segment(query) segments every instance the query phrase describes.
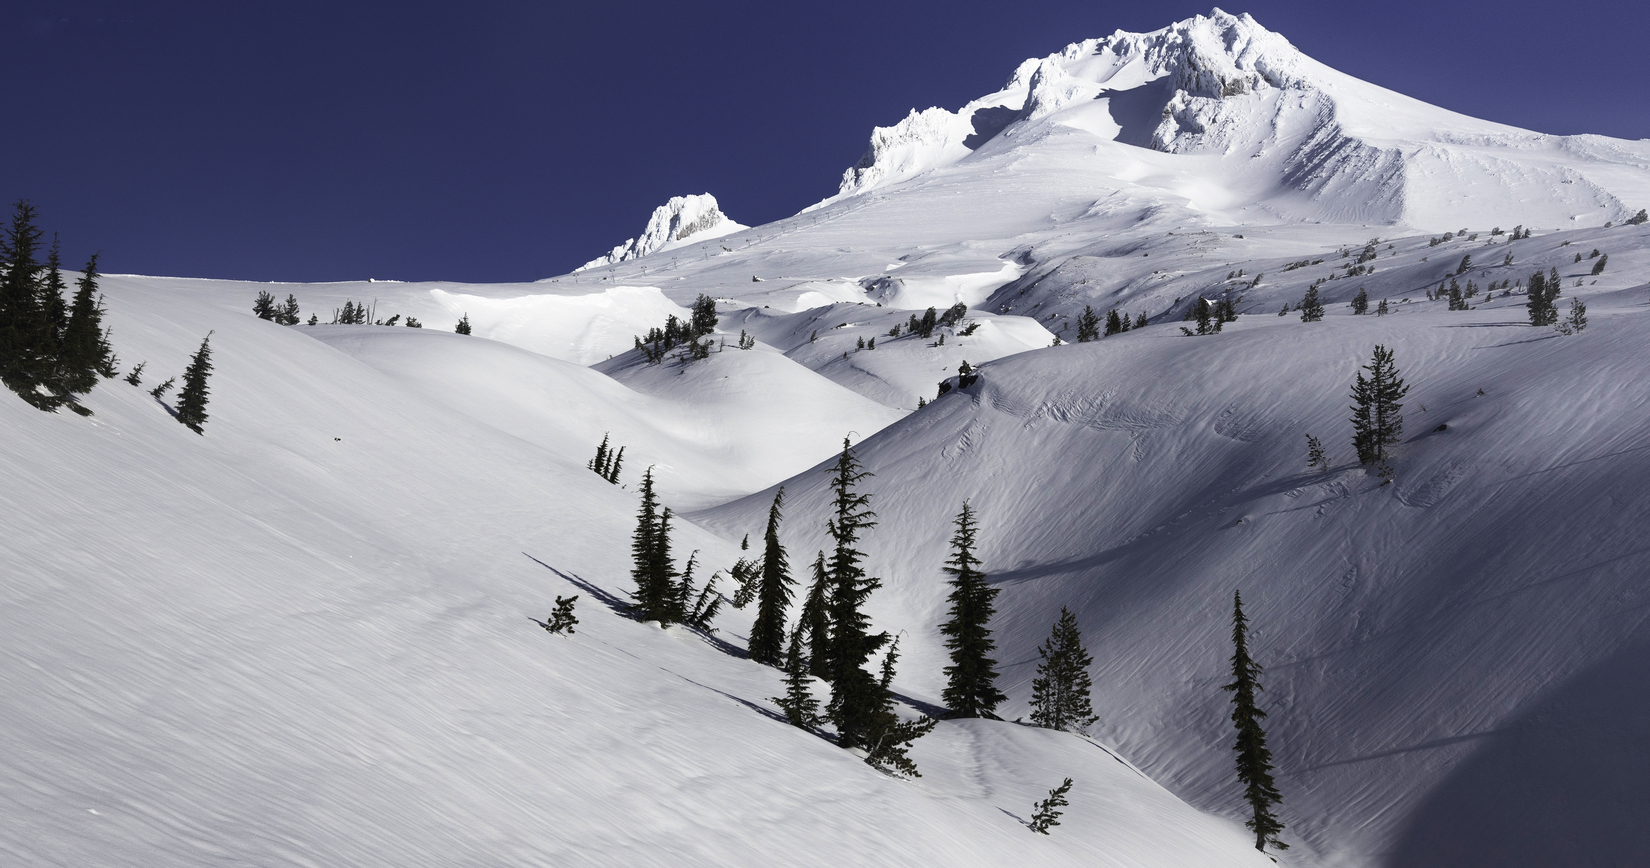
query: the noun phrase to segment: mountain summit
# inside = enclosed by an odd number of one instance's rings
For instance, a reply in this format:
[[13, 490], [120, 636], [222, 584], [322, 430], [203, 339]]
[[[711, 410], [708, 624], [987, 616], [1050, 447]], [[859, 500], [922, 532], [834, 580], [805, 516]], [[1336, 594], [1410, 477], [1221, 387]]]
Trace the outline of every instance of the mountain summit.
[[962, 167], [1008, 151], [1022, 158], [1077, 145], [1092, 148], [1086, 161], [1068, 173], [1110, 176], [1133, 196], [1160, 200], [1162, 192], [1223, 224], [1253, 221], [1367, 223], [1440, 230], [1497, 222], [1569, 227], [1624, 220], [1650, 195], [1650, 144], [1591, 135], [1551, 136], [1464, 116], [1353, 78], [1315, 61], [1249, 16], [1215, 10], [1149, 33], [1122, 32], [1069, 45], [1058, 53], [1021, 62], [1002, 89], [952, 111], [929, 107], [889, 127], [876, 128], [864, 157], [844, 173], [836, 201], [887, 187], [942, 167]]
[[706, 194], [673, 197], [654, 210], [642, 234], [614, 247], [609, 253], [588, 262], [574, 271], [582, 271], [640, 258], [679, 246], [690, 241], [701, 241], [723, 236], [748, 227], [734, 221], [721, 212], [714, 195]]

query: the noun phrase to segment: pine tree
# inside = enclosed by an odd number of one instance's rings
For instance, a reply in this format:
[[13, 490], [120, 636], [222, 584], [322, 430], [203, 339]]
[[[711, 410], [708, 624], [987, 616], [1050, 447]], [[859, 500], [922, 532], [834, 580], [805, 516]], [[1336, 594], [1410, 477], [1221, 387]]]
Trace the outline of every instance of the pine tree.
[[1075, 616], [1064, 606], [1049, 639], [1037, 649], [1041, 659], [1033, 683], [1031, 721], [1038, 726], [1065, 731], [1081, 730], [1096, 721], [1091, 705], [1092, 681], [1087, 671], [1093, 660], [1083, 647], [1081, 635]]
[[1636, 215], [1624, 221], [1625, 225], [1641, 225], [1650, 220], [1650, 209], [1641, 209]]
[[574, 595], [570, 597], [556, 596], [556, 604], [551, 616], [544, 624], [546, 630], [552, 633], [564, 633], [571, 635], [575, 633], [574, 627], [579, 621], [574, 612], [574, 608], [579, 595]]
[[1122, 332], [1123, 328], [1121, 318], [1115, 308], [1113, 308], [1106, 315], [1104, 336], [1108, 336]]
[[41, 391], [52, 379], [55, 357], [51, 344], [52, 328], [49, 310], [41, 302], [42, 295], [40, 274], [44, 267], [37, 260], [42, 233], [34, 224], [36, 211], [26, 200], [15, 203], [13, 219], [0, 246], [0, 263], [5, 267], [0, 279], [0, 381], [26, 401], [41, 409], [54, 409], [61, 401]]
[[1310, 285], [1299, 306], [1302, 322], [1316, 322], [1321, 321], [1324, 315], [1324, 307], [1319, 298], [1316, 285]]
[[1608, 259], [1608, 255], [1604, 254], [1597, 260], [1591, 270], [1591, 276], [1599, 276], [1605, 269]]
[[595, 455], [587, 464], [587, 469], [605, 478], [607, 472], [609, 434], [604, 432], [604, 437], [599, 445]]
[[1388, 301], [1384, 298], [1378, 305], [1376, 311], [1377, 316], [1384, 316], [1388, 314], [1389, 310]]
[[467, 312], [465, 312], [455, 327], [455, 332], [459, 334], [468, 335], [472, 334], [472, 329], [467, 317]]
[[789, 574], [788, 559], [778, 535], [782, 514], [784, 491], [783, 486], [777, 491], [771, 507], [764, 539], [764, 549], [757, 595], [758, 609], [750, 632], [749, 645], [750, 658], [757, 663], [778, 666], [781, 662], [784, 643], [785, 618], [792, 594], [791, 587], [794, 583]]
[[1063, 812], [1058, 809], [1070, 805], [1065, 797], [1072, 787], [1073, 781], [1068, 776], [1061, 785], [1050, 790], [1048, 797], [1035, 805], [1032, 821], [1028, 825], [1032, 831], [1046, 835], [1050, 827], [1059, 825], [1058, 818]]
[[258, 318], [266, 320], [274, 320], [276, 313], [275, 298], [266, 290], [260, 290], [254, 302], [253, 311]]
[[1077, 342], [1082, 343], [1094, 341], [1100, 337], [1099, 325], [1101, 320], [1091, 306], [1086, 305], [1084, 311], [1078, 318]]
[[139, 362], [125, 378], [126, 382], [135, 387], [141, 385], [142, 381], [142, 372], [146, 365], [146, 362]]
[[[1394, 365], [1392, 352], [1381, 345], [1376, 345], [1371, 363], [1359, 371], [1352, 392], [1353, 404], [1354, 447], [1361, 464], [1368, 464], [1383, 461], [1387, 456], [1387, 446], [1397, 443], [1402, 433], [1401, 399], [1407, 394], [1407, 386]], [[1362, 374], [1365, 369], [1371, 374], [1367, 380]]]
[[801, 613], [797, 630], [806, 634], [809, 645], [808, 657], [810, 674], [820, 678], [829, 678], [831, 670], [829, 666], [831, 637], [830, 622], [830, 579], [826, 567], [824, 553], [819, 551], [813, 570], [813, 581]]
[[208, 333], [183, 374], [183, 383], [175, 410], [177, 420], [199, 434], [203, 434], [202, 428], [208, 417], [205, 411], [208, 397], [207, 380], [212, 369]]
[[1557, 316], [1554, 300], [1557, 295], [1557, 287], [1549, 287], [1547, 277], [1538, 269], [1530, 276], [1526, 305], [1531, 325], [1538, 327], [1549, 326], [1556, 322]]
[[1312, 435], [1306, 435], [1308, 444], [1308, 466], [1312, 469], [1327, 469], [1329, 465], [1326, 453], [1320, 441]]
[[1282, 851], [1289, 847], [1276, 837], [1285, 827], [1273, 814], [1272, 807], [1282, 801], [1273, 781], [1271, 756], [1261, 722], [1267, 715], [1256, 704], [1256, 695], [1262, 688], [1258, 680], [1263, 670], [1249, 656], [1247, 645], [1249, 629], [1241, 607], [1241, 593], [1234, 593], [1233, 633], [1234, 651], [1232, 659], [1233, 682], [1221, 688], [1233, 694], [1234, 707], [1231, 717], [1238, 733], [1234, 747], [1238, 779], [1245, 786], [1245, 798], [1254, 813], [1245, 825], [1256, 833], [1256, 849], [1264, 852], [1268, 844]]
[[1449, 284], [1448, 297], [1448, 310], [1453, 311], [1467, 310], [1468, 306], [1463, 297], [1461, 288], [1458, 282], [1452, 279]]
[[1368, 295], [1364, 288], [1360, 287], [1358, 293], [1353, 299], [1351, 304], [1352, 310], [1355, 315], [1363, 315], [1367, 313], [1369, 304]]
[[689, 329], [693, 338], [713, 334], [719, 320], [716, 310], [715, 300], [705, 294], [701, 293], [696, 299], [691, 310]]
[[881, 581], [866, 574], [860, 563], [866, 555], [856, 548], [861, 533], [876, 525], [867, 494], [856, 492], [855, 487], [872, 474], [864, 470], [845, 437], [843, 453], [830, 471], [834, 518], [827, 525], [835, 547], [829, 559], [830, 594], [829, 611], [832, 632], [828, 663], [833, 692], [828, 712], [839, 733], [839, 744], [845, 748], [865, 746], [886, 703], [886, 695], [864, 665], [890, 639], [886, 633], [871, 634], [869, 617], [862, 611], [865, 602]]
[[[658, 621], [662, 624], [672, 623], [676, 593], [668, 567], [668, 528], [659, 511], [659, 503], [655, 492], [651, 466], [645, 472], [640, 488], [641, 499], [636, 529], [633, 534], [632, 550], [633, 566], [631, 575], [636, 588], [633, 597], [637, 610], [643, 619]], [[660, 549], [665, 549], [667, 562], [661, 569]]]
[[1138, 329], [1147, 326], [1147, 314], [1143, 312], [1137, 315], [1134, 328]]
[[611, 483], [616, 485], [619, 484], [619, 479], [623, 460], [626, 447], [621, 446], [618, 451], [611, 456], [611, 460], [604, 478]]
[[84, 394], [92, 390], [102, 363], [102, 310], [97, 299], [97, 257], [95, 253], [85, 266], [70, 308], [67, 324], [63, 331], [61, 359], [63, 384], [68, 391], [75, 394]]
[[989, 585], [974, 553], [976, 526], [970, 505], [965, 501], [955, 523], [957, 530], [951, 541], [953, 553], [943, 570], [951, 576], [949, 620], [939, 628], [950, 651], [951, 665], [944, 670], [948, 680], [942, 699], [957, 717], [994, 717], [994, 709], [1007, 698], [996, 686], [997, 662], [990, 656], [996, 647], [988, 624], [994, 613], [994, 601], [1000, 589]]
[[785, 657], [786, 687], [786, 696], [771, 699], [785, 714], [788, 721], [794, 726], [805, 729], [811, 729], [820, 723], [819, 704], [812, 692], [813, 676], [810, 672], [809, 663], [803, 653], [802, 636], [804, 631], [800, 624], [790, 637], [788, 652]]
[[[291, 326], [298, 324], [300, 320], [300, 311], [298, 303], [294, 295], [289, 294], [287, 300], [276, 309], [274, 319], [278, 324]], [[407, 324], [411, 325], [416, 321], [409, 317]]]
[[1218, 319], [1212, 319], [1210, 303], [1200, 297], [1193, 302], [1197, 335], [1207, 335], [1219, 331]]
[[1570, 311], [1565, 323], [1573, 332], [1578, 333], [1587, 327], [1586, 307], [1583, 301], [1577, 297], [1572, 297]]

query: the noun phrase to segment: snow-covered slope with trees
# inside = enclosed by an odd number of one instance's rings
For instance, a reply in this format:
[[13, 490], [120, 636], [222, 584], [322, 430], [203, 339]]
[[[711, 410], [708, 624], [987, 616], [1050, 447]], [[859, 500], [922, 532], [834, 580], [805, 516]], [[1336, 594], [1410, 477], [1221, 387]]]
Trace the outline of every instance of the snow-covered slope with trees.
[[[1645, 513], [1650, 223], [1623, 223], [1650, 204], [1646, 143], [1540, 135], [1455, 115], [1333, 72], [1246, 17], [1216, 12], [1149, 34], [1113, 34], [1021, 65], [1006, 89], [954, 113], [933, 108], [878, 136], [838, 196], [775, 224], [673, 238], [708, 212], [662, 208], [646, 234], [670, 246], [526, 285], [362, 282], [289, 286], [117, 275], [103, 281], [122, 369], [147, 362], [143, 388], [105, 379], [83, 402], [95, 415], [44, 414], [0, 391], [0, 561], [8, 566], [0, 597], [0, 853], [19, 864], [704, 864], [969, 864], [1258, 865], [1233, 773], [1227, 683], [1231, 592], [1241, 586], [1252, 619], [1292, 866], [1640, 864], [1650, 860], [1638, 822], [1650, 760]], [[900, 713], [937, 713], [943, 683], [946, 540], [964, 498], [978, 511], [985, 568], [996, 588], [1004, 717], [1026, 713], [1037, 650], [1062, 605], [1077, 613], [1094, 660], [1095, 741], [1002, 721], [944, 721], [913, 748], [922, 778], [897, 781], [779, 717], [782, 674], [743, 658], [752, 612], [725, 608], [712, 635], [625, 618], [638, 477], [650, 465], [677, 520], [676, 554], [725, 571], [761, 534], [775, 486], [787, 489], [782, 537], [799, 580], [825, 538], [824, 467], [847, 435], [858, 445], [878, 523], [863, 545], [884, 585], [867, 603], [874, 629], [900, 634]], [[1389, 484], [1352, 457], [1347, 393], [1376, 343], [1392, 348], [1410, 388]], [[147, 388], [180, 371], [208, 331], [216, 354], [204, 437], [176, 423]], [[706, 358], [649, 361], [637, 342], [706, 297], [720, 318]], [[1557, 270], [1561, 309], [1584, 300], [1591, 324], [1572, 336], [1527, 325], [1529, 277]], [[1020, 824], [1064, 776], [1076, 781], [1063, 823], [1046, 839]], [[294, 296], [319, 325], [280, 327], [248, 312], [257, 292]], [[1147, 326], [1073, 346], [1084, 308], [1147, 317]], [[1186, 314], [1220, 301], [1240, 314], [1217, 335], [1185, 337]], [[585, 469], [603, 435], [627, 449], [619, 486]], [[347, 301], [426, 328], [324, 324]], [[580, 623], [570, 639], [529, 622], [576, 592]], [[1329, 447], [1329, 468], [1306, 466], [1306, 434]], [[1297, 306], [1315, 290], [1329, 312], [1304, 323]]]
[[723, 215], [714, 196], [706, 194], [673, 197], [654, 210], [642, 234], [614, 247], [610, 252], [587, 263], [576, 270], [583, 271], [647, 256], [677, 247], [687, 242], [713, 239], [747, 228]]

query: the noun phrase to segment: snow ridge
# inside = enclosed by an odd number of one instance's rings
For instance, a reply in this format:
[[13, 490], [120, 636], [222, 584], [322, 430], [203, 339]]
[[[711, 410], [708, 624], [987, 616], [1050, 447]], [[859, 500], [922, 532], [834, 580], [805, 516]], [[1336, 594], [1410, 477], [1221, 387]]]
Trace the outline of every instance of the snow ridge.
[[606, 266], [643, 257], [679, 246], [690, 241], [700, 241], [723, 236], [747, 228], [721, 213], [714, 195], [706, 194], [673, 197], [654, 210], [642, 234], [614, 247], [610, 252], [586, 263], [574, 272]]

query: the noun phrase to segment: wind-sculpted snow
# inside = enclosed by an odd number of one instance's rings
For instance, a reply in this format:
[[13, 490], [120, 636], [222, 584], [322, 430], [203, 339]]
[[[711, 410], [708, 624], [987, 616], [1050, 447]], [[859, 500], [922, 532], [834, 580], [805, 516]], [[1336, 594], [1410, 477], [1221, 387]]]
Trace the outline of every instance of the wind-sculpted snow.
[[654, 210], [642, 234], [614, 247], [609, 253], [588, 262], [574, 271], [584, 271], [644, 257], [676, 247], [690, 241], [718, 238], [748, 228], [732, 220], [721, 212], [714, 196], [706, 194], [673, 197]]

